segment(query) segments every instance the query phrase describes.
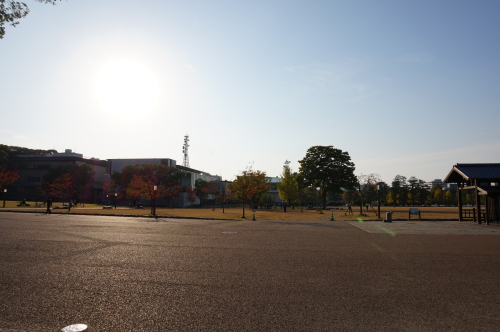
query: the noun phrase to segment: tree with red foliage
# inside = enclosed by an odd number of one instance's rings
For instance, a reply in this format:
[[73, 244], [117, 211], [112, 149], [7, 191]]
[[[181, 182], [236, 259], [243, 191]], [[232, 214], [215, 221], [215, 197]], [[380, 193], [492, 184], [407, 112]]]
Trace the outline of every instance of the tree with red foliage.
[[156, 179], [154, 178], [154, 174], [150, 174], [150, 176], [144, 176], [134, 175], [129, 185], [126, 190], [127, 195], [129, 198], [140, 199], [146, 199], [151, 201], [152, 214], [154, 214], [153, 206], [157, 197], [161, 197], [165, 196], [166, 192], [166, 188], [162, 185], [158, 185]]
[[17, 170], [11, 171], [0, 168], [0, 188], [2, 188], [9, 185], [13, 183], [19, 179], [19, 175]]
[[214, 211], [215, 206], [215, 202], [219, 199], [220, 193], [218, 185], [214, 182], [212, 181], [208, 183], [208, 193], [211, 197], [213, 201], [214, 204], [212, 206], [212, 211]]
[[[235, 180], [229, 185], [229, 189], [232, 193], [236, 199], [243, 201], [243, 203], [248, 202], [251, 206], [257, 204], [261, 195], [269, 190], [270, 185], [266, 179], [266, 173], [261, 171], [254, 171], [251, 169], [249, 169], [236, 176], [236, 180]], [[242, 218], [245, 218], [245, 204], [243, 204], [243, 213]]]
[[[150, 199], [151, 195], [143, 192], [138, 189], [142, 186], [146, 183], [148, 188], [152, 188], [156, 185], [160, 189], [156, 192], [155, 197], [165, 197], [171, 200], [178, 195], [181, 190], [179, 183], [181, 177], [185, 176], [185, 172], [181, 171], [174, 167], [162, 165], [148, 164], [137, 164], [139, 165], [128, 166], [124, 167], [121, 173], [115, 172], [111, 176], [117, 185], [118, 195], [117, 196], [136, 200], [145, 199]], [[141, 181], [137, 178], [143, 179]]]
[[72, 177], [69, 173], [64, 173], [53, 181], [49, 186], [49, 191], [50, 195], [63, 199], [63, 204], [67, 199], [69, 200], [73, 192], [74, 185]]
[[[164, 197], [171, 202], [173, 202], [173, 199], [178, 196], [182, 189], [182, 186], [179, 184], [170, 184], [168, 185], [164, 185], [165, 187], [165, 193], [163, 197]], [[171, 203], [171, 207], [173, 207], [172, 205]]]
[[190, 187], [186, 187], [185, 190], [185, 191], [187, 195], [187, 199], [191, 204], [191, 208], [192, 206], [192, 205], [196, 200], [196, 191]]
[[[56, 180], [66, 174], [70, 177], [72, 186], [70, 192], [64, 192], [64, 197], [56, 195], [54, 196], [66, 199], [66, 198], [81, 202], [90, 201], [92, 197], [92, 189], [94, 185], [94, 176], [95, 172], [90, 165], [83, 164], [81, 165], [73, 164], [71, 165], [62, 165], [54, 169], [50, 169], [48, 173], [43, 177], [42, 188], [42, 192], [50, 195], [54, 195], [52, 185], [55, 184]], [[55, 187], [60, 186], [60, 183]]]

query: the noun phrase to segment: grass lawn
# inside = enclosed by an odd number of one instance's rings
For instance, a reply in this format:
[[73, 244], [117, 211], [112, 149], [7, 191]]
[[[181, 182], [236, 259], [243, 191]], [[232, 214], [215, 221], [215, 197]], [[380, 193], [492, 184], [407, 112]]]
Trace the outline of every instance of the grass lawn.
[[[18, 208], [17, 204], [19, 204], [19, 201], [5, 201], [5, 208]], [[20, 208], [24, 208], [29, 209], [36, 208], [36, 204], [43, 204], [43, 202], [26, 201], [26, 203], [30, 205], [31, 206], [25, 206], [19, 207]], [[92, 204], [85, 204], [85, 207], [89, 207], [102, 208], [102, 205]], [[53, 207], [58, 206], [62, 206], [63, 202], [54, 202], [52, 206]], [[0, 200], [0, 210], [3, 206], [3, 200]], [[68, 202], [66, 202], [63, 204], [68, 204]], [[79, 206], [81, 206], [80, 203]]]
[[[184, 208], [157, 208], [155, 213], [159, 216], [164, 217], [205, 218], [219, 219], [242, 220], [242, 207], [236, 208], [226, 208], [223, 214], [221, 208]], [[309, 220], [330, 220], [331, 216], [329, 209], [324, 210], [322, 214], [314, 210], [304, 210], [301, 212], [300, 208], [291, 209], [289, 207], [286, 214], [280, 209], [269, 209], [257, 210], [255, 216], [257, 220]], [[146, 207], [143, 209], [132, 209], [118, 206], [118, 209], [103, 209], [101, 205], [89, 204], [85, 204], [85, 207], [72, 208], [70, 212], [65, 209], [53, 209], [53, 213], [92, 214], [127, 215], [139, 215], [150, 216], [150, 208]], [[458, 207], [420, 207], [421, 215], [421, 219], [458, 219]], [[334, 210], [334, 220], [376, 220], [378, 219], [374, 210], [364, 211], [365, 216], [359, 216], [359, 207], [353, 207], [353, 215], [345, 215], [346, 210], [345, 207], [341, 207], [342, 210]], [[407, 219], [409, 207], [381, 207], [381, 216], [384, 220], [386, 211], [393, 211], [393, 219]], [[14, 201], [6, 201], [6, 209], [1, 208], [4, 202], [0, 202], [0, 210], [31, 210], [35, 209], [35, 202], [27, 202], [31, 207], [17, 207], [18, 202]], [[245, 208], [245, 215], [247, 219], [252, 219], [252, 214], [251, 209]], [[57, 201], [52, 207], [60, 206], [63, 204]], [[418, 215], [412, 215], [412, 219], [417, 219]]]

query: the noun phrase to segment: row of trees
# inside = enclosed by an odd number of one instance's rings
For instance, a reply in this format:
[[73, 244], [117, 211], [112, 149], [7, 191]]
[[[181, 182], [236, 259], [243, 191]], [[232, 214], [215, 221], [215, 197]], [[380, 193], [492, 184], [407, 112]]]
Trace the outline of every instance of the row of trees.
[[[412, 205], [411, 206], [436, 204], [443, 205], [451, 205], [457, 203], [457, 190], [444, 190], [441, 185], [436, 184], [432, 187], [426, 182], [413, 176], [409, 178], [401, 175], [396, 175], [390, 186], [383, 182], [377, 174], [359, 176], [358, 187], [356, 190], [347, 190], [342, 194], [342, 198], [345, 203], [350, 203], [357, 205], [369, 204], [374, 201], [381, 201], [382, 204], [402, 206]], [[475, 196], [472, 192], [462, 191], [462, 200], [464, 204], [475, 204]]]

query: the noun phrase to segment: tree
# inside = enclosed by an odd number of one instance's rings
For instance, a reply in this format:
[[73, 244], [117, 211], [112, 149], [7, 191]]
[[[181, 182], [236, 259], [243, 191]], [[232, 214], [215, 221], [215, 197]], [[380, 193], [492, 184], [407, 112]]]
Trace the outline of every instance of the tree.
[[355, 166], [348, 153], [330, 146], [314, 146], [309, 148], [304, 158], [299, 160], [300, 166], [299, 170], [303, 177], [306, 186], [312, 186], [320, 189], [322, 201], [323, 209], [326, 209], [326, 198], [327, 192], [342, 194], [342, 188], [349, 189], [355, 187], [357, 180], [354, 174]]
[[155, 201], [157, 197], [163, 197], [166, 193], [166, 188], [162, 185], [155, 184], [158, 183], [154, 177], [153, 173], [150, 177], [142, 177], [138, 175], [134, 175], [132, 180], [126, 190], [127, 196], [128, 197], [136, 199], [145, 199], [150, 200], [151, 204], [151, 213], [154, 214], [153, 206]]
[[[164, 185], [165, 189], [164, 196], [166, 199], [172, 203], [173, 203], [174, 198], [178, 196], [182, 189], [182, 186], [179, 184], [175, 184], [169, 183], [171, 184], [166, 184]], [[173, 204], [170, 204], [172, 208], [173, 208]]]
[[[182, 177], [186, 176], [186, 173], [174, 167], [162, 165], [150, 164], [136, 164], [138, 165], [127, 166], [123, 168], [121, 173], [117, 172], [114, 172], [111, 177], [118, 186], [118, 190], [119, 196], [130, 198], [136, 200], [141, 199], [141, 195], [137, 196], [139, 192], [132, 190], [127, 191], [135, 176], [136, 177], [140, 177], [153, 188], [155, 185], [163, 187], [162, 191], [156, 193], [156, 197], [165, 197], [169, 199], [172, 199], [178, 195], [182, 188], [179, 183]], [[136, 178], [134, 187], [138, 185], [138, 181]]]
[[[19, 24], [19, 19], [26, 17], [29, 13], [29, 9], [27, 5], [23, 2], [14, 1], [10, 0], [0, 0], [0, 39], [4, 38], [5, 32], [5, 23], [9, 24], [14, 27]], [[56, 4], [57, 0], [34, 0], [43, 3], [47, 3]]]
[[292, 174], [291, 170], [289, 166], [285, 166], [283, 170], [282, 177], [282, 181], [277, 184], [277, 187], [280, 199], [284, 200], [289, 204], [295, 204], [299, 199], [299, 188], [298, 183], [296, 179], [296, 175]]
[[408, 191], [407, 178], [403, 176], [400, 175], [396, 175], [396, 176], [392, 182], [392, 184], [391, 188], [393, 204], [404, 205], [406, 204], [408, 195]]
[[357, 191], [353, 190], [347, 190], [342, 193], [342, 198], [345, 204], [346, 203], [356, 203], [356, 205], [359, 201], [359, 194]]
[[229, 186], [231, 192], [236, 199], [243, 201], [243, 213], [242, 218], [245, 218], [245, 203], [247, 202], [251, 205], [255, 205], [259, 200], [261, 195], [265, 193], [269, 190], [269, 184], [266, 179], [266, 173], [261, 171], [254, 171], [251, 169], [249, 169], [236, 176], [236, 179]]
[[190, 187], [186, 187], [185, 190], [185, 191], [187, 195], [186, 199], [191, 203], [191, 208], [192, 206], [192, 205], [196, 200], [196, 191]]
[[454, 195], [454, 194], [451, 190], [447, 190], [445, 193], [444, 198], [447, 205], [453, 205], [451, 204], [455, 203], [455, 199], [456, 195]]
[[0, 167], [0, 189], [13, 183], [19, 179], [18, 171], [16, 169], [15, 171], [5, 170]]
[[442, 190], [442, 188], [439, 184], [435, 184], [432, 188], [431, 190], [431, 194], [433, 199], [433, 202], [437, 204], [443, 204], [444, 198], [444, 194]]
[[200, 206], [203, 206], [203, 200], [207, 198], [209, 193], [209, 182], [202, 179], [197, 179], [195, 182], [195, 186], [194, 191], [195, 189], [196, 195], [200, 201]]
[[25, 154], [29, 154], [40, 155], [47, 153], [57, 153], [57, 151], [55, 150], [29, 149], [29, 148], [14, 146], [9, 146], [0, 144], [0, 168], [4, 168], [10, 170], [14, 170], [14, 162], [17, 155]]
[[360, 214], [363, 214], [363, 206], [365, 201], [364, 196], [367, 196], [366, 201], [369, 201], [370, 198], [373, 198], [373, 195], [368, 195], [375, 193], [375, 187], [377, 183], [381, 182], [380, 176], [378, 174], [373, 173], [366, 175], [360, 174], [362, 175], [357, 176], [357, 188], [361, 203], [360, 206]]
[[220, 192], [218, 187], [216, 183], [212, 181], [208, 183], [208, 193], [211, 197], [213, 201], [212, 210], [213, 211], [214, 211], [216, 202], [219, 198], [220, 196]]
[[265, 194], [262, 194], [259, 200], [259, 204], [261, 205], [261, 209], [263, 204], [268, 210], [275, 202], [275, 196], [271, 194], [267, 193], [263, 193]]
[[91, 166], [86, 164], [79, 165], [75, 164], [69, 165], [62, 165], [54, 169], [50, 169], [44, 177], [43, 179], [42, 186], [43, 191], [47, 192], [51, 192], [50, 186], [59, 178], [64, 174], [70, 174], [72, 186], [67, 198], [73, 199], [76, 201], [87, 201], [91, 199], [94, 182], [94, 176], [95, 172]]
[[70, 173], [64, 173], [55, 179], [49, 186], [49, 192], [51, 196], [60, 198], [63, 200], [63, 204], [67, 200], [69, 201], [72, 196], [74, 192], [74, 184], [73, 179]]

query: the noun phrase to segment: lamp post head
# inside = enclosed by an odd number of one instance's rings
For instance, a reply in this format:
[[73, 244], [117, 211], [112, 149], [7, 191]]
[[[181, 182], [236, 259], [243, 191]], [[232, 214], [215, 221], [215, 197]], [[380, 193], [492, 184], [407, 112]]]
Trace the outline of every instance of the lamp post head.
[[7, 191], [7, 189], [4, 189], [3, 192], [6, 193]]
[[153, 189], [156, 191], [157, 189], [157, 184], [156, 186], [155, 184]]
[[115, 193], [115, 197], [117, 197], [117, 193]]

